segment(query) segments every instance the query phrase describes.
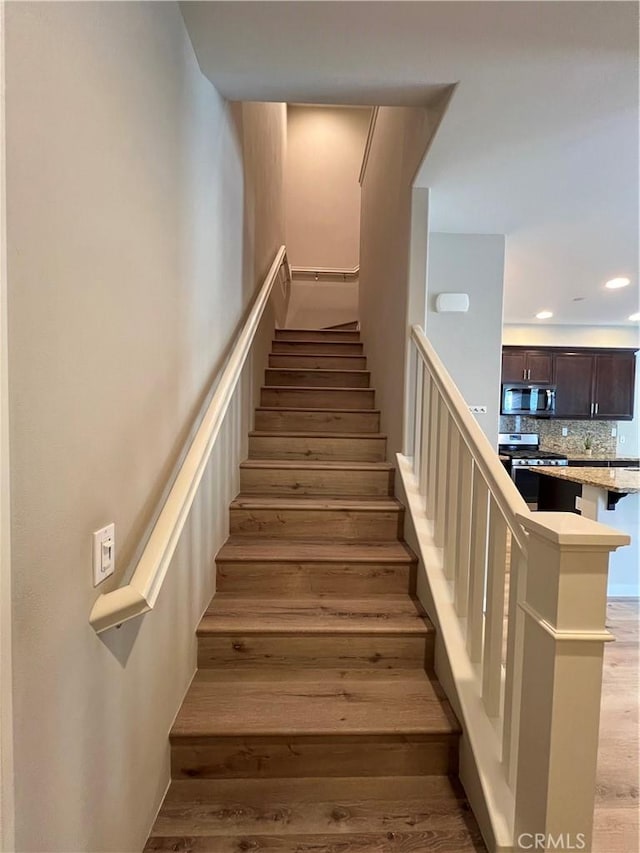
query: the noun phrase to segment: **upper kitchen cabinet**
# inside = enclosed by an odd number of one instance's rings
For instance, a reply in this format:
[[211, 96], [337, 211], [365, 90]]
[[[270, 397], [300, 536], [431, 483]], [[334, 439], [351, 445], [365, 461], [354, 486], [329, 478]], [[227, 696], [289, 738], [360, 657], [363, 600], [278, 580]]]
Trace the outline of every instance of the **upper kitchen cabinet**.
[[572, 352], [554, 354], [554, 379], [556, 386], [556, 407], [555, 416], [559, 418], [590, 418], [593, 413], [593, 381], [595, 362], [595, 356], [591, 354]]
[[538, 349], [527, 349], [504, 347], [502, 357], [502, 382], [530, 382], [548, 383], [552, 382], [553, 366], [553, 358], [550, 352]]
[[593, 418], [598, 419], [608, 419], [629, 420], [633, 419], [634, 399], [635, 365], [635, 352], [622, 352], [619, 353], [598, 354], [595, 359], [594, 388], [593, 399], [594, 407]]
[[556, 400], [555, 417], [566, 419], [629, 420], [633, 419], [636, 350], [627, 349], [565, 348], [555, 347], [543, 348], [511, 347], [503, 347], [502, 372], [502, 382], [553, 383], [556, 387]]

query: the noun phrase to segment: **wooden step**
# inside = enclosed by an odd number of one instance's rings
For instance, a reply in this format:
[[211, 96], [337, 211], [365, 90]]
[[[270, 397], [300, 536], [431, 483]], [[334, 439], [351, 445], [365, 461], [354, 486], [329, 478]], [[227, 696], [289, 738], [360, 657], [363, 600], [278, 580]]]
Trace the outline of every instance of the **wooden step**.
[[367, 388], [323, 387], [286, 387], [262, 386], [260, 400], [261, 406], [274, 407], [286, 407], [342, 409], [374, 409], [375, 391]]
[[304, 369], [315, 368], [320, 369], [365, 370], [367, 365], [365, 356], [341, 355], [305, 354], [291, 355], [276, 353], [270, 353], [269, 358], [269, 367], [274, 368]]
[[289, 679], [286, 674], [269, 680], [221, 680], [216, 670], [197, 671], [171, 732], [173, 778], [198, 777], [205, 778], [376, 775], [406, 774], [417, 775], [447, 774], [456, 770], [459, 727], [438, 683], [417, 669], [392, 674], [389, 678], [359, 673], [354, 679], [342, 671], [324, 672], [320, 680], [312, 668]]
[[275, 340], [282, 340], [310, 341], [319, 342], [360, 342], [360, 332], [352, 330], [334, 330], [290, 329], [277, 329], [275, 332]]
[[261, 431], [296, 431], [355, 433], [378, 433], [380, 429], [380, 410], [348, 410], [310, 409], [275, 407], [261, 407], [256, 409], [255, 416], [255, 429]]
[[268, 538], [311, 538], [326, 535], [334, 541], [355, 539], [363, 541], [397, 540], [403, 533], [404, 509], [400, 503], [391, 499], [363, 499], [297, 498], [246, 496], [241, 495], [230, 504], [230, 535], [248, 535], [253, 534]]
[[217, 555], [217, 590], [228, 593], [272, 596], [277, 595], [294, 597], [323, 594], [365, 596], [413, 593], [415, 589], [417, 558], [404, 543], [397, 541], [371, 543], [345, 542], [335, 544], [324, 540], [313, 541], [260, 539], [256, 537], [229, 538]]
[[335, 387], [346, 388], [369, 388], [370, 382], [370, 373], [365, 370], [311, 369], [269, 368], [265, 371], [265, 382], [267, 386], [279, 386], [314, 387], [331, 388]]
[[342, 778], [174, 780], [156, 821], [145, 851], [210, 851], [223, 852], [261, 850], [282, 853], [373, 853], [377, 851], [438, 851], [442, 853], [468, 853], [485, 850], [476, 823], [470, 819], [468, 803], [459, 782], [446, 776], [343, 777]]
[[261, 679], [274, 672], [300, 668], [354, 670], [433, 669], [433, 630], [417, 600], [405, 595], [356, 599], [346, 597], [320, 596], [298, 599], [234, 596], [217, 593], [201, 621], [198, 631], [198, 667], [237, 672], [244, 670], [255, 671]]
[[346, 342], [308, 341], [274, 340], [272, 344], [272, 354], [317, 354], [319, 353], [329, 355], [363, 355], [363, 344], [359, 342]]
[[268, 432], [254, 431], [249, 434], [249, 457], [255, 459], [303, 459], [323, 461], [335, 460], [373, 462], [386, 460], [386, 435], [382, 434], [333, 433], [289, 432]]
[[376, 497], [393, 495], [395, 466], [385, 462], [349, 462], [294, 460], [267, 460], [249, 459], [240, 465], [240, 484], [242, 494], [363, 496]]

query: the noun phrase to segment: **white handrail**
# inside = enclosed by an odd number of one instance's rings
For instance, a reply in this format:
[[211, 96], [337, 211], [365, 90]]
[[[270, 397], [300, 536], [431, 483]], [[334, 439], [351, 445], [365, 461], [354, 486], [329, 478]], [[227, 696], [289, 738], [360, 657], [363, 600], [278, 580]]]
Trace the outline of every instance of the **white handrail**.
[[352, 268], [337, 268], [315, 267], [311, 267], [291, 266], [292, 277], [308, 275], [313, 275], [317, 278], [321, 277], [331, 277], [347, 279], [348, 278], [359, 278], [359, 264]]
[[450, 413], [474, 458], [474, 463], [480, 471], [522, 551], [526, 553], [526, 540], [517, 516], [530, 513], [528, 506], [498, 458], [488, 439], [471, 413], [461, 393], [419, 325], [413, 325], [411, 332], [411, 337], [425, 361], [434, 367], [432, 378], [445, 402]]
[[286, 248], [283, 244], [279, 249], [255, 300], [245, 323], [234, 343], [231, 354], [219, 380], [217, 387], [153, 529], [129, 583], [110, 592], [100, 595], [93, 606], [89, 621], [98, 634], [153, 609], [215, 443], [232, 398], [256, 332], [280, 269], [284, 265], [290, 281], [290, 273], [286, 255]]

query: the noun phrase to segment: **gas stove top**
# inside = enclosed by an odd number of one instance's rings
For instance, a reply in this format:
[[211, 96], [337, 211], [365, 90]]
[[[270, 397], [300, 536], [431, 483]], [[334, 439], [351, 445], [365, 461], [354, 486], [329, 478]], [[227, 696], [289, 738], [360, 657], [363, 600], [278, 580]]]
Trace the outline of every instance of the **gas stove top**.
[[568, 461], [566, 455], [554, 452], [539, 450], [539, 435], [535, 433], [499, 434], [499, 453], [510, 458], [512, 467], [546, 465], [567, 465]]

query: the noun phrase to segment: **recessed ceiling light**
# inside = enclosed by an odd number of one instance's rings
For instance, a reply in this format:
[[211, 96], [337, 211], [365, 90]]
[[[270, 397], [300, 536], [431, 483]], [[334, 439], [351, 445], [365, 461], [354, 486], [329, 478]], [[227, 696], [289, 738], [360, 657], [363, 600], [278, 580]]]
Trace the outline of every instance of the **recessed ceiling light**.
[[546, 310], [544, 310], [536, 314], [536, 318], [541, 320], [548, 319], [552, 317], [553, 317], [553, 312]]
[[625, 287], [630, 284], [630, 279], [626, 277], [617, 277], [610, 280], [605, 283], [605, 287], [609, 289], [617, 289]]
[[628, 319], [633, 322], [640, 322], [640, 312], [637, 312], [631, 315], [630, 315]]

